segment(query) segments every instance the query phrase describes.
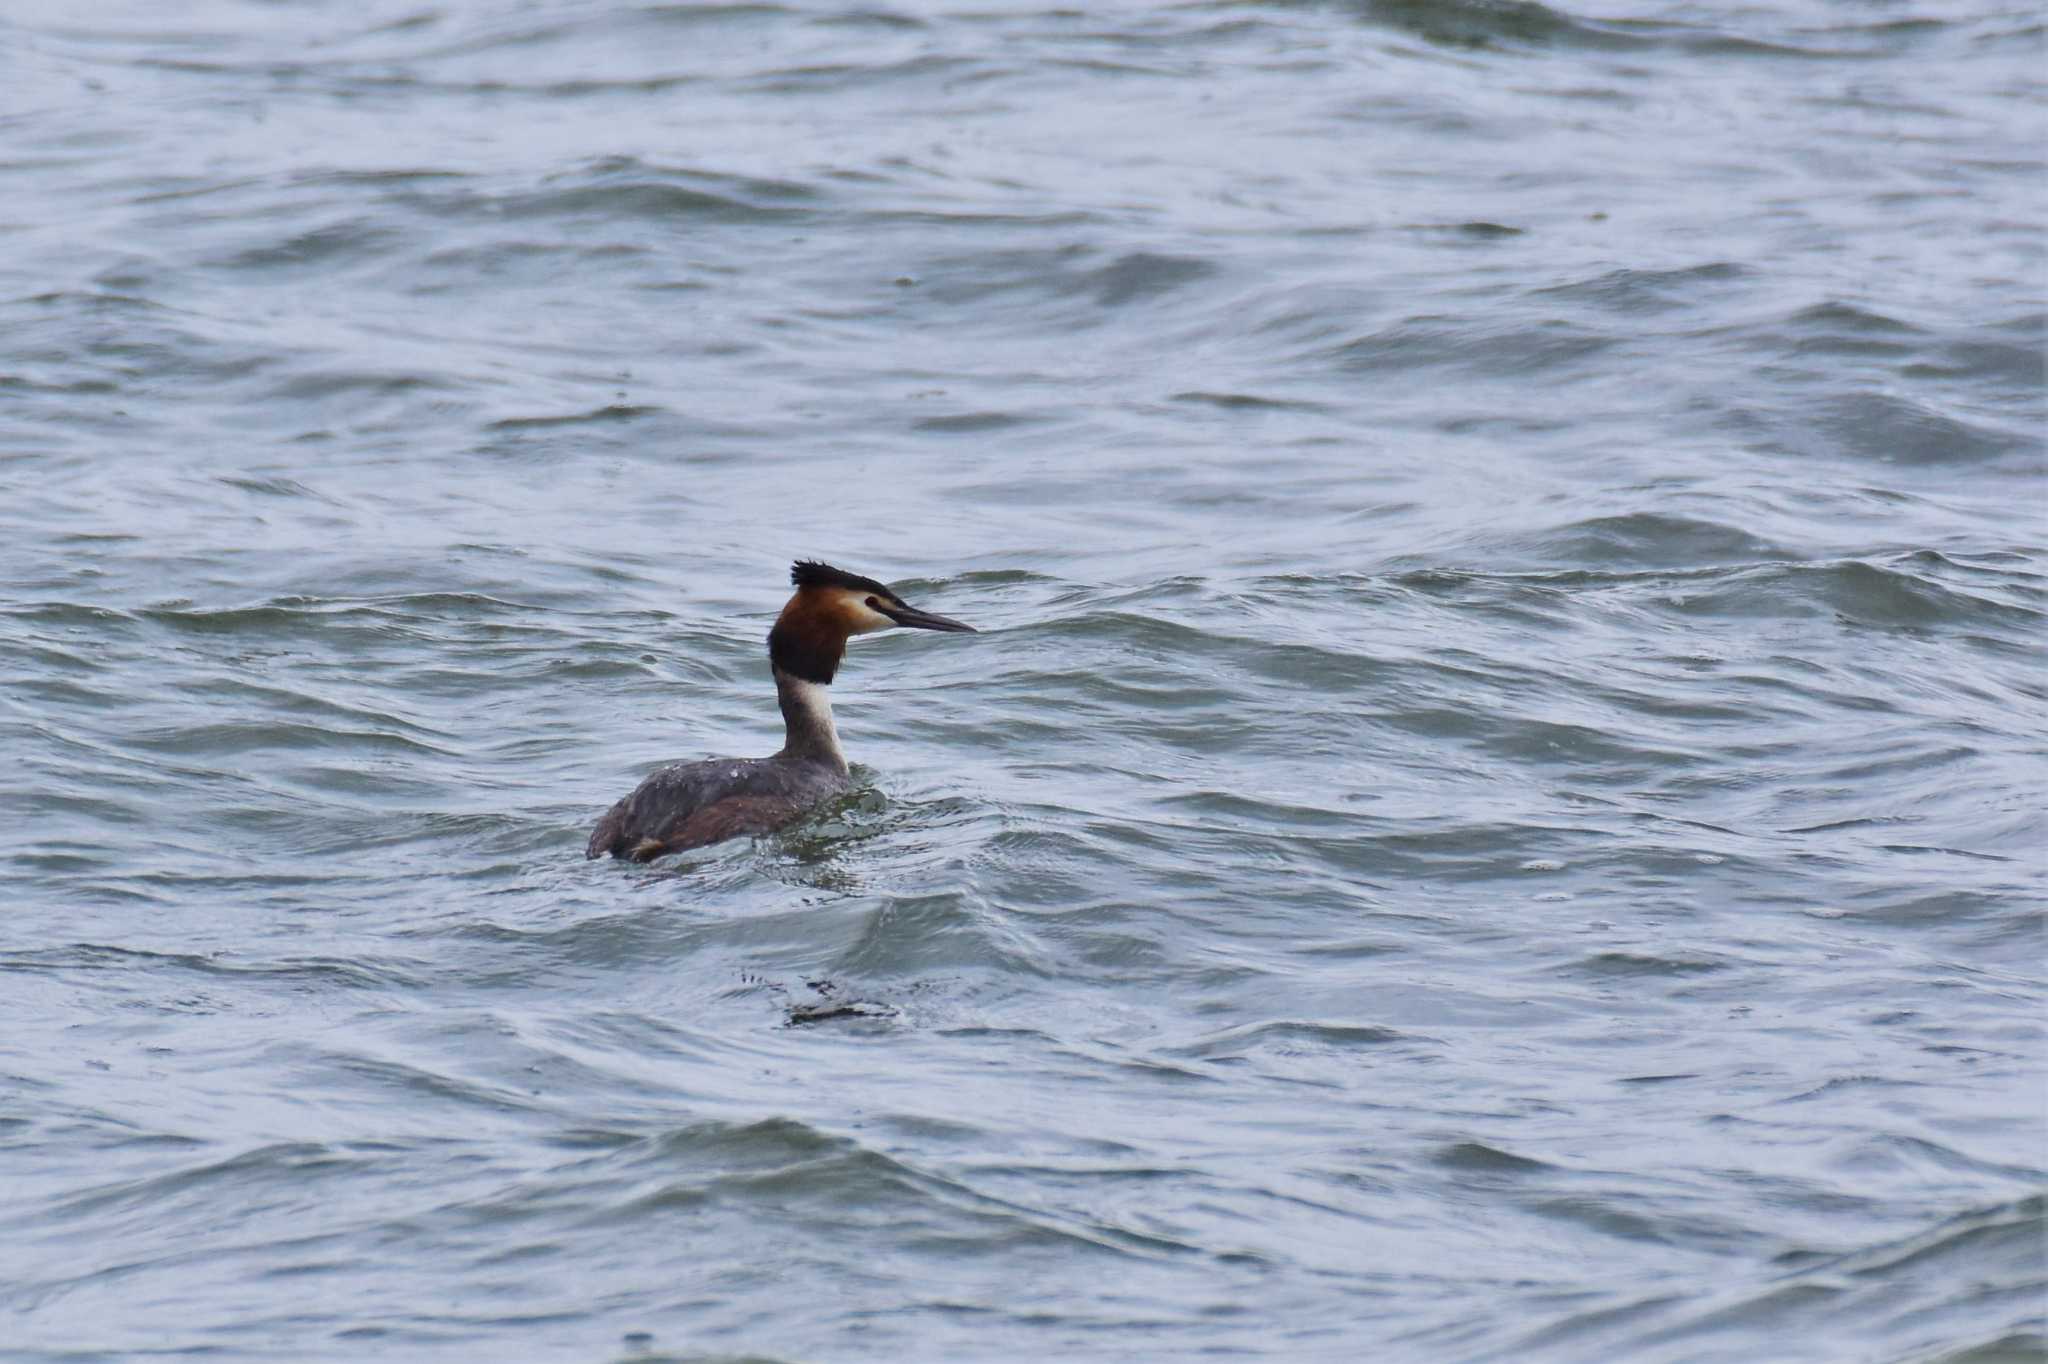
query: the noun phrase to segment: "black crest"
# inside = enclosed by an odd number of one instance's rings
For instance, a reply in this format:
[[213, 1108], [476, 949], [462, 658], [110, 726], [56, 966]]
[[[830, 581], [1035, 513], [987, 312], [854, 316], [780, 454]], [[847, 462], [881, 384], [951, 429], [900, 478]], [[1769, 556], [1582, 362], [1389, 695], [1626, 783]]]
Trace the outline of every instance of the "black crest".
[[885, 585], [875, 580], [857, 575], [818, 561], [799, 560], [792, 565], [790, 578], [793, 585], [799, 588], [814, 587], [837, 587], [859, 592], [875, 594], [887, 601], [898, 601], [896, 594]]

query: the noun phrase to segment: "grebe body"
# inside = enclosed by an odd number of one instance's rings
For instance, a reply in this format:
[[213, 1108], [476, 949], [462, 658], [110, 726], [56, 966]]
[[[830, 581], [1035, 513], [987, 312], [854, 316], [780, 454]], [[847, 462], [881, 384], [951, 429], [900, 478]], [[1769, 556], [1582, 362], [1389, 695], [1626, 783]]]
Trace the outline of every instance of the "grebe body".
[[972, 626], [911, 607], [884, 584], [818, 562], [800, 561], [792, 566], [791, 581], [796, 590], [768, 636], [769, 656], [786, 734], [784, 749], [768, 758], [718, 759], [671, 765], [655, 771], [602, 817], [588, 841], [586, 857], [614, 856], [640, 862], [731, 838], [773, 832], [850, 786], [849, 769], [834, 726], [829, 691], [849, 637], [899, 626], [947, 632], [973, 632]]

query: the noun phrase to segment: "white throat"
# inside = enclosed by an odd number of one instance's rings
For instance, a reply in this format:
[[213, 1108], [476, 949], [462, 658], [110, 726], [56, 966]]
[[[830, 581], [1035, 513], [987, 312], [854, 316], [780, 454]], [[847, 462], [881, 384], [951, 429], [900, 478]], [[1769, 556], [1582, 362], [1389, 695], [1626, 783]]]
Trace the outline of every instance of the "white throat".
[[780, 708], [785, 721], [786, 737], [783, 755], [826, 761], [844, 773], [847, 765], [836, 731], [828, 686], [798, 678], [777, 668], [774, 672]]

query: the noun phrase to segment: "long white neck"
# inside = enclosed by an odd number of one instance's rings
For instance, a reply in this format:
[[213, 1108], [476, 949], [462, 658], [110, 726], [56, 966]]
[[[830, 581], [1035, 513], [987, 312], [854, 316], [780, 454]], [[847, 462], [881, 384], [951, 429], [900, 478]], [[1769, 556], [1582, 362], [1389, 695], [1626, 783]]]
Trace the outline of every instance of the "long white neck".
[[779, 706], [785, 721], [786, 741], [782, 756], [824, 761], [843, 774], [848, 767], [836, 733], [828, 686], [806, 681], [775, 667], [773, 672], [777, 687]]

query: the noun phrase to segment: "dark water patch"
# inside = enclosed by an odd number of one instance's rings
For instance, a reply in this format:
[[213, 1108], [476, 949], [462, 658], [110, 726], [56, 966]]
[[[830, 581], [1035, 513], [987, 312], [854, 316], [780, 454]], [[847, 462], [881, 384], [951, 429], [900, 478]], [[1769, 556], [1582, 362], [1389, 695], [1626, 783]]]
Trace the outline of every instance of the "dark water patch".
[[10, 331], [6, 348], [0, 351], [0, 366], [24, 366], [34, 386], [44, 392], [74, 392], [90, 399], [56, 415], [73, 423], [112, 426], [122, 419], [136, 420], [132, 410], [103, 400], [158, 381], [227, 386], [261, 373], [279, 362], [276, 349], [231, 338], [214, 321], [188, 312], [114, 293], [69, 292], [37, 296], [35, 310]]
[[1693, 744], [1650, 743], [1638, 738], [1617, 736], [1602, 725], [1560, 723], [1520, 717], [1485, 725], [1473, 738], [1484, 750], [1527, 766], [1577, 769], [1580, 781], [1589, 786], [1636, 786], [1658, 774], [1674, 774], [1709, 761], [1709, 752]]
[[1162, 798], [1158, 803], [1161, 809], [1203, 818], [1207, 821], [1226, 821], [1253, 827], [1329, 831], [1357, 827], [1356, 811], [1264, 799], [1228, 791], [1202, 790], [1179, 793]]
[[265, 390], [267, 398], [317, 404], [334, 398], [356, 403], [369, 399], [406, 397], [416, 393], [454, 393], [467, 386], [447, 380], [400, 372], [376, 372], [313, 370], [279, 378]]
[[555, 416], [505, 418], [491, 422], [488, 429], [503, 431], [540, 430], [566, 426], [572, 427], [616, 423], [629, 423], [648, 416], [659, 414], [663, 409], [625, 404], [609, 404], [586, 412]]
[[916, 15], [881, 9], [857, 8], [839, 11], [805, 15], [806, 22], [820, 28], [837, 29], [877, 29], [890, 32], [922, 32], [932, 27], [927, 20]]
[[1142, 252], [1125, 255], [1083, 276], [1083, 281], [1100, 307], [1113, 308], [1163, 295], [1214, 275], [1219, 267], [1207, 260]]
[[607, 175], [598, 183], [507, 196], [491, 202], [491, 211], [511, 218], [632, 219], [697, 221], [764, 224], [791, 220], [806, 211], [783, 205], [754, 203], [691, 186]]
[[1582, 520], [1515, 547], [1533, 561], [1572, 565], [1578, 572], [1603, 568], [1688, 568], [1797, 558], [1794, 552], [1729, 524], [1651, 513], [1635, 513]]
[[[62, 947], [21, 950], [0, 959], [0, 970], [56, 973], [113, 971], [122, 973], [175, 971], [205, 976], [259, 978], [291, 986], [373, 990], [417, 988], [424, 981], [411, 964], [316, 958], [280, 958], [265, 960], [239, 960], [231, 949], [205, 954], [153, 951], [105, 944], [77, 943]], [[248, 890], [261, 883], [253, 880], [222, 878], [213, 880], [211, 888]], [[287, 879], [276, 884], [303, 886], [309, 883], [307, 878]]]
[[1527, 323], [1463, 325], [1451, 318], [1417, 316], [1323, 351], [1320, 358], [1346, 373], [1399, 375], [1410, 370], [1452, 369], [1487, 377], [1524, 376], [1574, 368], [1620, 343], [1617, 336], [1591, 331], [1562, 319], [1538, 320]]
[[1460, 1172], [1494, 1175], [1522, 1176], [1539, 1174], [1556, 1168], [1549, 1163], [1512, 1153], [1480, 1142], [1464, 1141], [1444, 1147], [1433, 1155], [1433, 1162], [1443, 1168]]
[[39, 312], [58, 311], [85, 316], [108, 314], [117, 319], [135, 319], [176, 315], [176, 310], [145, 296], [132, 295], [109, 289], [56, 290], [8, 300], [6, 306], [25, 310], [31, 306]]
[[[1587, 834], [1517, 822], [1481, 831], [1442, 819], [1389, 820], [1360, 818], [1357, 829], [1339, 837], [1295, 835], [1286, 843], [1290, 851], [1367, 880], [1352, 887], [1353, 895], [1377, 883], [1448, 878], [1476, 884], [1527, 877], [1520, 865], [1534, 855], [1556, 853], [1561, 842], [1573, 842]], [[1327, 906], [1332, 900], [1326, 888], [1313, 897]]]
[[329, 498], [296, 479], [282, 476], [261, 477], [249, 476], [222, 476], [217, 480], [225, 486], [257, 496], [272, 497], [289, 500], [300, 499], [335, 503], [335, 499]]
[[1624, 269], [1609, 271], [1591, 279], [1534, 290], [1533, 296], [1572, 304], [1582, 304], [1637, 316], [1698, 306], [1702, 295], [1712, 287], [1749, 278], [1750, 272], [1731, 262], [1716, 262], [1698, 266], [1662, 270]]
[[[733, 919], [719, 918], [719, 911], [750, 876], [758, 859], [745, 843], [736, 843], [658, 863], [629, 883], [641, 908], [588, 914], [564, 924], [534, 923], [504, 924], [479, 916], [424, 922], [394, 930], [402, 938], [480, 943], [504, 950], [469, 963], [467, 969], [479, 983], [518, 986], [563, 970], [624, 970], [685, 962], [694, 954], [728, 945], [741, 949], [754, 970], [778, 965], [781, 956], [794, 954], [807, 967], [831, 944], [850, 936], [849, 928], [816, 912]], [[594, 862], [582, 869], [590, 878], [621, 879], [623, 870]], [[572, 839], [559, 842], [565, 850], [575, 850]]]
[[972, 968], [996, 969], [1024, 978], [1053, 974], [1054, 965], [1041, 945], [976, 905], [959, 892], [897, 897], [871, 916], [834, 965], [834, 970], [849, 976], [905, 977]]
[[[1869, 1075], [1843, 1075], [1833, 1077], [1807, 1091], [1787, 1096], [1775, 1102], [1783, 1104], [1807, 1104], [1819, 1101], [1833, 1101], [1845, 1094], [1869, 1090], [1886, 1090], [1912, 1087], [1914, 1082], [1896, 1081]], [[1836, 1163], [1842, 1167], [1852, 1169], [1892, 1163], [1896, 1157], [1888, 1143], [1869, 1144], [1859, 1142], [1854, 1149], [1838, 1157]]]
[[1346, 6], [1371, 23], [1407, 32], [1431, 43], [1455, 49], [1480, 50], [1562, 44], [1596, 50], [1629, 49], [1638, 41], [1618, 26], [1583, 21], [1563, 11], [1531, 0], [1446, 0], [1441, 4], [1423, 0], [1355, 0]]
[[548, 177], [542, 187], [507, 191], [486, 190], [470, 182], [450, 186], [409, 184], [399, 199], [407, 208], [432, 215], [470, 217], [494, 221], [563, 219], [609, 221], [694, 222], [704, 224], [759, 225], [801, 222], [820, 203], [820, 191], [808, 182], [777, 178], [740, 176], [693, 168], [668, 166], [631, 157], [609, 157]]
[[1509, 239], [1525, 235], [1529, 229], [1488, 221], [1470, 221], [1453, 224], [1424, 224], [1415, 226], [1412, 230], [1422, 232], [1438, 232], [1451, 234], [1469, 241], [1480, 243]]
[[[1981, 1328], [1957, 1329], [1974, 1315], [2009, 1316], [2013, 1302], [2040, 1290], [2042, 1281], [2035, 1249], [2044, 1220], [2037, 1198], [1959, 1217], [1919, 1236], [1825, 1259], [1770, 1282], [1745, 1284], [1703, 1296], [1674, 1315], [1678, 1319], [1608, 1340], [1607, 1348], [1629, 1353], [1749, 1338], [1759, 1329], [1822, 1322], [1837, 1339], [1861, 1338], [1870, 1350], [1888, 1354], [1905, 1345], [1925, 1351], [1981, 1334]], [[1968, 1263], [1972, 1287], [1938, 1308], [1913, 1304], [1910, 1288], [1923, 1266], [1944, 1262]]]
[[1865, 391], [1819, 398], [1807, 411], [1773, 412], [1745, 406], [1731, 406], [1717, 418], [1720, 425], [1756, 450], [1789, 457], [1864, 462], [1906, 470], [1993, 466], [2019, 455], [2034, 453], [2039, 443], [2006, 423], [1941, 411], [1924, 402], [1896, 393]]
[[832, 1136], [784, 1117], [741, 1126], [701, 1124], [610, 1151], [584, 1164], [585, 1180], [608, 1186], [628, 1181], [625, 1199], [594, 1208], [584, 1219], [591, 1225], [642, 1224], [713, 1203], [770, 1203], [794, 1226], [837, 1227], [837, 1235], [900, 1218], [951, 1246], [955, 1254], [986, 1256], [1052, 1246], [1145, 1256], [1186, 1251], [1173, 1242], [1088, 1219], [1050, 1216], [979, 1191], [969, 1184], [888, 1156], [850, 1137]]
[[[1999, 1180], [2039, 1181], [2046, 1172], [2040, 1162], [2013, 1164], [1984, 1161], [1957, 1149], [1932, 1140], [1896, 1134], [1859, 1138], [1835, 1155], [1833, 1164], [1845, 1169], [1912, 1168], [1930, 1174], [1983, 1176]], [[1837, 1093], [1845, 1086], [1865, 1086], [1890, 1089], [1902, 1087], [1870, 1077], [1843, 1077], [1810, 1094], [1796, 1096], [1786, 1102], [1801, 1102]]]
[[1097, 253], [1079, 244], [1052, 247], [998, 249], [927, 260], [917, 271], [904, 305], [920, 315], [944, 316], [963, 322], [980, 320], [968, 309], [1008, 301], [1013, 304], [1035, 299], [1049, 305], [1083, 304], [1086, 312], [1059, 307], [1058, 315], [1078, 321], [1099, 321], [1104, 313], [1152, 303], [1218, 275], [1222, 267], [1210, 259], [1149, 252], [1129, 252], [1101, 262]]
[[461, 295], [478, 288], [544, 288], [567, 269], [586, 275], [623, 273], [633, 277], [637, 287], [672, 293], [706, 292], [711, 286], [702, 280], [686, 279], [648, 283], [638, 282], [639, 266], [649, 248], [622, 242], [591, 244], [495, 239], [486, 243], [437, 250], [423, 258], [419, 281], [410, 288], [415, 297]]
[[[1855, 919], [1879, 927], [1913, 933], [1942, 935], [1991, 933], [2021, 939], [2048, 918], [2048, 909], [2031, 905], [2019, 879], [2001, 889], [1964, 888], [1914, 891], [1891, 887], [1871, 887], [1856, 897]], [[2023, 852], [2039, 831], [2024, 828], [2014, 839], [2015, 848]], [[2001, 865], [2011, 865], [2015, 878], [2021, 877], [2023, 860]]]
[[1826, 599], [1845, 616], [1864, 624], [1891, 626], [2033, 629], [2041, 623], [2045, 614], [2033, 608], [2017, 606], [1940, 583], [1907, 568], [1905, 560], [1883, 565], [1853, 561], [1816, 567], [1810, 572]]
[[275, 751], [340, 749], [368, 753], [424, 755], [449, 751], [443, 746], [383, 729], [355, 730], [265, 720], [261, 721], [227, 721], [139, 732], [132, 737], [133, 745], [146, 751], [178, 756], [223, 756]]
[[1937, 1364], [2030, 1364], [2048, 1353], [2048, 1333], [2019, 1333], [2003, 1334], [1993, 1333], [1981, 1342], [1953, 1351], [1930, 1357]]
[[1900, 396], [1871, 393], [1834, 399], [1817, 414], [1817, 426], [1834, 452], [1850, 457], [1917, 465], [1965, 464], [1991, 460], [2024, 449], [2038, 449], [2037, 441], [1986, 422], [1972, 422]]
[[[666, 30], [712, 30], [732, 26], [743, 31], [750, 25], [793, 18], [796, 12], [773, 4], [715, 3], [641, 6], [610, 13], [598, 12], [559, 18], [523, 15], [515, 22], [495, 20], [478, 32], [453, 38], [462, 30], [431, 22], [440, 16], [429, 16], [430, 30], [438, 40], [417, 54], [427, 61], [466, 58], [510, 50], [521, 55], [536, 53], [544, 62], [553, 50], [587, 34], [631, 42], [651, 42]], [[394, 26], [370, 32], [403, 32]], [[517, 89], [494, 84], [494, 88]]]
[[1728, 962], [1695, 957], [1664, 956], [1609, 951], [1584, 958], [1564, 968], [1571, 974], [1592, 978], [1689, 977], [1728, 969]]
[[929, 54], [895, 60], [884, 60], [866, 64], [829, 61], [766, 70], [745, 80], [745, 88], [749, 94], [785, 97], [862, 92], [875, 88], [902, 90], [919, 87], [949, 93], [1002, 79], [1013, 72], [1011, 65], [975, 57]]
[[1647, 1214], [1643, 1209], [1627, 1207], [1619, 1198], [1611, 1197], [1549, 1197], [1532, 1200], [1524, 1206], [1531, 1214], [1580, 1226], [1596, 1234], [1628, 1242], [1686, 1246], [1696, 1252], [1710, 1248], [1728, 1250], [1757, 1239], [1734, 1225], [1696, 1214]]
[[1206, 405], [1227, 411], [1261, 412], [1266, 411], [1294, 411], [1315, 413], [1327, 410], [1321, 404], [1246, 393], [1188, 391], [1171, 395], [1173, 401]]
[[998, 431], [1035, 424], [1047, 420], [1047, 417], [1005, 412], [975, 412], [923, 418], [911, 423], [911, 430], [939, 434], [967, 434]]
[[1805, 307], [1775, 326], [1747, 332], [1744, 338], [1757, 347], [1790, 357], [1818, 355], [1888, 359], [1917, 354], [1926, 344], [1926, 334], [1918, 327], [1870, 309], [1835, 301]]
[[358, 218], [332, 223], [305, 230], [268, 245], [246, 248], [217, 263], [216, 268], [256, 271], [279, 271], [315, 267], [328, 268], [338, 263], [371, 257], [384, 252], [398, 239], [396, 233], [372, 221]]
[[[1614, 25], [1656, 45], [1692, 56], [1770, 59], [1804, 71], [1810, 63], [1837, 61], [1863, 62], [1907, 51], [1925, 36], [1948, 34], [1951, 25], [1933, 20], [1882, 21], [1868, 24], [1847, 24], [1821, 28], [1791, 23], [1766, 33], [1739, 31], [1733, 22], [1720, 26], [1633, 20]], [[1743, 15], [1745, 25], [1753, 16]]]
[[2009, 1266], [2024, 1262], [2037, 1250], [2040, 1233], [2048, 1227], [2048, 1200], [2038, 1194], [1961, 1213], [1918, 1235], [1838, 1255], [1825, 1265], [1829, 1270], [1868, 1279], [1885, 1279], [1896, 1271], [1934, 1260], [1954, 1257]]
[[1920, 576], [2006, 605], [2037, 610], [2048, 606], [2048, 578], [2039, 571], [2040, 563], [2033, 556], [2004, 554], [1974, 557], [1942, 553], [1935, 550], [1920, 550], [1898, 557], [1897, 564]]
[[[231, 637], [298, 643], [325, 641], [340, 647], [388, 643], [414, 637], [416, 631], [467, 624], [489, 632], [488, 638], [540, 635], [557, 638], [556, 632], [518, 623], [533, 618], [533, 608], [481, 592], [426, 591], [354, 598], [282, 595], [259, 605], [203, 608], [183, 601], [161, 603], [135, 611], [135, 617], [179, 635]], [[85, 609], [54, 606], [44, 618], [60, 622]]]
[[1211, 1061], [1233, 1061], [1262, 1051], [1288, 1056], [1342, 1053], [1400, 1043], [1413, 1043], [1425, 1041], [1390, 1028], [1372, 1025], [1286, 1020], [1228, 1029], [1170, 1049], [1172, 1055]]
[[545, 669], [549, 674], [575, 680], [602, 681], [613, 679], [648, 679], [660, 676], [656, 666], [658, 661], [653, 655], [641, 653], [633, 657], [558, 659], [545, 664]]
[[332, 1052], [300, 1064], [307, 1083], [315, 1082], [314, 1071], [331, 1070], [345, 1074], [356, 1088], [383, 1092], [405, 1102], [431, 1107], [444, 1105], [496, 1115], [516, 1116], [550, 1111], [552, 1106], [543, 1100], [535, 1079], [544, 1076], [549, 1088], [563, 1083], [568, 1066], [556, 1057], [552, 1065], [531, 1065], [515, 1090], [512, 1086], [459, 1078], [392, 1059], [345, 1052]]
[[[1892, 843], [1881, 845], [1885, 851], [1909, 855], [1927, 855], [1964, 858], [1980, 861], [2004, 863], [2015, 860], [2004, 856], [1959, 848], [1939, 847], [1911, 844]], [[1973, 752], [1957, 755], [1968, 758], [1978, 756]]]
[[1943, 631], [1987, 630], [1994, 632], [2036, 629], [2043, 613], [1952, 588], [1895, 564], [1890, 566], [1856, 560], [1838, 562], [1740, 567], [1678, 583], [1664, 598], [1669, 606], [1686, 615], [1757, 617], [1832, 614], [1848, 622], [1875, 629]]
[[310, 1198], [309, 1185], [344, 1179], [372, 1163], [319, 1143], [286, 1143], [260, 1147], [223, 1158], [209, 1159], [166, 1174], [104, 1185], [72, 1196], [53, 1206], [48, 1213], [56, 1219], [91, 1218], [135, 1212], [151, 1217], [186, 1215], [216, 1200], [224, 1187], [235, 1199], [245, 1199], [259, 1189], [302, 1190]]
[[398, 731], [425, 741], [451, 739], [449, 732], [382, 710], [351, 703], [309, 688], [282, 687], [234, 677], [208, 678], [206, 685], [216, 697], [239, 702], [249, 710], [303, 716], [308, 722], [323, 721], [337, 734]]
[[228, 635], [247, 635], [270, 638], [319, 633], [355, 624], [345, 618], [339, 621], [330, 620], [331, 611], [305, 608], [317, 606], [311, 600], [288, 600], [282, 604], [206, 609], [179, 603], [146, 608], [138, 613], [140, 618], [176, 633], [205, 636]]
[[[837, 15], [812, 17], [799, 10], [779, 5], [755, 3], [695, 3], [684, 5], [662, 5], [632, 12], [628, 17], [632, 22], [687, 29], [743, 22], [767, 21], [796, 18], [823, 24], [834, 19], [856, 22], [867, 17], [866, 11], [850, 11]], [[914, 29], [920, 26], [914, 19], [884, 23], [887, 28], [904, 27]], [[876, 16], [878, 20], [892, 20], [894, 16], [883, 14]]]
[[467, 179], [471, 173], [467, 171], [436, 167], [421, 166], [356, 169], [330, 168], [299, 172], [293, 178], [294, 183], [310, 187], [381, 190], [399, 186], [436, 185]]
[[2039, 413], [2043, 393], [2048, 386], [2048, 339], [2038, 336], [2015, 345], [1995, 340], [1962, 339], [1920, 348], [1920, 360], [1899, 367], [1901, 378], [1965, 383], [1976, 389], [1995, 383], [2005, 395], [2025, 403], [2029, 412]]

